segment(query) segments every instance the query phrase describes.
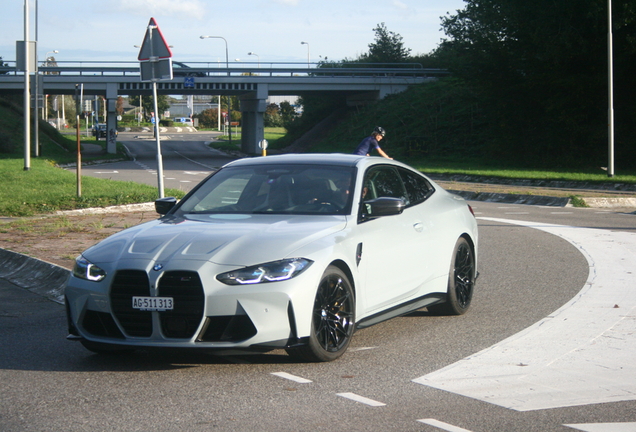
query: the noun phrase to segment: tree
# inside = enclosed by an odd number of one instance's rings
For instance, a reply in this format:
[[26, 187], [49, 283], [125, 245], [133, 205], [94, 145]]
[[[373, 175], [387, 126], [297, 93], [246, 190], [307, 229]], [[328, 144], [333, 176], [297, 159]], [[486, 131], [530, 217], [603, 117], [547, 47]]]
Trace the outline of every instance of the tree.
[[283, 125], [283, 121], [280, 112], [280, 107], [274, 103], [269, 103], [264, 114], [264, 125], [268, 127], [279, 127]]
[[368, 44], [369, 52], [361, 56], [359, 60], [366, 63], [401, 63], [408, 59], [411, 49], [405, 48], [402, 40], [402, 36], [387, 29], [385, 23], [380, 23], [373, 29], [375, 33], [375, 42]]
[[286, 127], [292, 122], [296, 115], [296, 112], [293, 106], [287, 101], [280, 102], [280, 116], [282, 120], [282, 125]]
[[[565, 165], [584, 162], [597, 167], [604, 163], [607, 125], [607, 12], [605, 0], [539, 0], [532, 2], [521, 0], [466, 0], [466, 8], [442, 19], [442, 27], [450, 39], [443, 41], [435, 54], [446, 62], [455, 75], [464, 79], [478, 94], [490, 118], [496, 154], [524, 161], [547, 162], [559, 160]], [[615, 42], [621, 56], [616, 56], [616, 80], [624, 85], [621, 94], [634, 95], [635, 86], [629, 76], [633, 74], [636, 43], [633, 37], [636, 18], [636, 0], [625, 0], [614, 10]], [[633, 103], [624, 98], [616, 103], [631, 114], [634, 110]], [[633, 123], [629, 115], [624, 121], [626, 130]]]
[[[166, 95], [158, 95], [157, 100], [157, 105], [159, 113], [156, 112], [157, 118], [162, 118], [160, 114], [168, 110], [170, 106]], [[154, 107], [153, 98], [150, 96], [142, 97], [142, 106], [145, 114], [148, 118], [151, 112], [154, 112]], [[129, 103], [134, 106], [139, 106], [140, 96], [129, 96]]]
[[116, 111], [120, 116], [123, 115], [124, 111], [124, 106], [123, 108], [124, 102], [124, 101], [123, 97], [119, 96], [118, 96], [116, 100]]
[[195, 114], [194, 117], [199, 119], [199, 126], [205, 128], [218, 128], [218, 109], [214, 108], [210, 108], [202, 111], [198, 114]]

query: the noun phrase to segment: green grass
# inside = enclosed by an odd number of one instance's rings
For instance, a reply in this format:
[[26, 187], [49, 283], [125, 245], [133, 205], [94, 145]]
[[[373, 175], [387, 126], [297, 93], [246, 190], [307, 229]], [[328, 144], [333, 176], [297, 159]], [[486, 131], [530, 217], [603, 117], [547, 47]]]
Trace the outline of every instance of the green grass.
[[[229, 143], [229, 136], [225, 135], [219, 136], [217, 140], [211, 144], [211, 146], [222, 151], [241, 150], [241, 135], [242, 129], [239, 127], [232, 129], [232, 144]], [[266, 127], [264, 130], [264, 137], [268, 142], [268, 149], [280, 149], [281, 146], [277, 142], [286, 135], [286, 129], [282, 127]]]
[[[3, 180], [3, 186], [0, 190], [0, 216], [28, 216], [51, 213], [60, 210], [66, 210], [95, 207], [101, 207], [153, 201], [158, 198], [158, 192], [156, 188], [148, 185], [82, 176], [81, 183], [81, 197], [77, 197], [77, 179], [74, 171], [67, 171], [54, 166], [49, 160], [37, 159], [31, 159], [31, 169], [25, 172], [22, 158], [2, 158], [0, 162], [0, 170]], [[183, 191], [167, 189], [164, 194], [179, 197], [185, 195]]]
[[629, 172], [622, 174], [618, 174], [610, 178], [605, 171], [600, 168], [596, 170], [582, 169], [578, 171], [549, 169], [544, 170], [515, 168], [510, 168], [493, 164], [486, 164], [478, 162], [471, 162], [457, 163], [457, 162], [414, 159], [404, 161], [421, 171], [430, 174], [453, 174], [477, 177], [494, 177], [504, 179], [579, 182], [604, 183], [636, 183], [636, 172]]

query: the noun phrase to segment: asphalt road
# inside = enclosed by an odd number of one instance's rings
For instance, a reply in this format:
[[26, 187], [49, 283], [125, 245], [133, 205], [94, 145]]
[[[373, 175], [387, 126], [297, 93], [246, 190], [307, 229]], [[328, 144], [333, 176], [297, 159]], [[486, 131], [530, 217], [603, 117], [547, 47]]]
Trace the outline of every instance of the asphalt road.
[[[198, 132], [196, 133], [168, 133], [160, 135], [164, 175], [164, 188], [170, 188], [188, 191], [211, 173], [232, 159], [225, 154], [205, 145], [220, 134], [212, 132]], [[157, 166], [157, 150], [156, 141], [150, 133], [121, 132], [118, 138], [127, 148], [133, 159], [129, 161], [123, 161], [91, 166], [82, 167], [82, 175], [118, 180], [131, 181], [158, 186]]]
[[[125, 356], [95, 356], [80, 345], [66, 340], [64, 307], [0, 281], [0, 431], [98, 430], [121, 431], [330, 431], [337, 429], [352, 431], [571, 431], [636, 431], [636, 376], [630, 359], [635, 357], [633, 292], [618, 294], [611, 291], [622, 285], [635, 286], [630, 269], [636, 256], [636, 216], [627, 212], [472, 202], [480, 224], [480, 275], [471, 311], [461, 317], [433, 317], [422, 310], [357, 332], [347, 353], [335, 362], [319, 364], [293, 363], [281, 350], [262, 355], [219, 357], [197, 353], [138, 352]], [[596, 288], [604, 289], [601, 306], [587, 307], [586, 300]], [[597, 327], [614, 314], [622, 316], [599, 333]]]
[[[632, 400], [564, 406], [520, 411], [412, 381], [452, 365], [521, 332], [552, 313], [577, 295], [588, 279], [589, 265], [581, 251], [562, 237], [527, 227], [481, 219], [480, 279], [471, 312], [461, 317], [433, 317], [422, 311], [357, 332], [349, 352], [336, 362], [321, 364], [292, 363], [282, 351], [252, 356], [217, 357], [205, 354], [140, 352], [122, 357], [100, 357], [85, 350], [80, 344], [65, 341], [64, 307], [0, 281], [0, 383], [0, 431], [82, 430], [229, 431], [273, 430], [280, 431], [347, 429], [351, 431], [388, 430], [411, 431], [567, 431], [565, 424], [636, 422], [636, 403]], [[607, 228], [625, 225], [620, 232], [634, 231], [627, 221], [634, 216], [574, 209], [571, 215], [554, 215], [552, 208], [474, 203], [479, 217], [510, 218], [525, 216], [536, 219], [581, 220], [610, 232]], [[546, 348], [564, 343], [555, 335], [544, 343]], [[520, 360], [532, 364], [532, 358], [524, 357]], [[297, 382], [295, 376], [310, 382]]]

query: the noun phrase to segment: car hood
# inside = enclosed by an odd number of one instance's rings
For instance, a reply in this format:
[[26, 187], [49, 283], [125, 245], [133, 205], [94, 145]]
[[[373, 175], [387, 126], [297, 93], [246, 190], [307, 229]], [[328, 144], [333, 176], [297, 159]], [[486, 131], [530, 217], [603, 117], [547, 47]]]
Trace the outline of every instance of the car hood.
[[222, 265], [245, 266], [287, 258], [298, 248], [346, 228], [347, 220], [345, 216], [291, 216], [263, 215], [206, 215], [205, 220], [163, 219], [146, 223], [123, 231], [108, 238], [83, 252], [84, 257], [94, 263], [110, 263], [118, 261], [136, 260], [159, 261], [165, 263], [172, 259], [187, 259], [213, 262]]

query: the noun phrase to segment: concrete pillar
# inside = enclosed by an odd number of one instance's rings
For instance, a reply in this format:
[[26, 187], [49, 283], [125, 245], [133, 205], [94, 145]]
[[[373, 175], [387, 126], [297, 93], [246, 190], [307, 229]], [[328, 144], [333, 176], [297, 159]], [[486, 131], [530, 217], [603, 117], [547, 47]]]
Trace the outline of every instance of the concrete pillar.
[[264, 139], [264, 114], [267, 108], [268, 86], [259, 84], [257, 91], [244, 95], [240, 97], [240, 107], [242, 116], [241, 120], [242, 130], [241, 149], [244, 153], [252, 155], [261, 154], [262, 150], [258, 146], [259, 142]]
[[118, 97], [117, 90], [117, 83], [108, 83], [106, 88], [107, 110], [107, 119], [106, 123], [107, 127], [107, 133], [106, 137], [107, 147], [107, 153], [112, 154], [116, 154], [117, 122], [116, 102]]

